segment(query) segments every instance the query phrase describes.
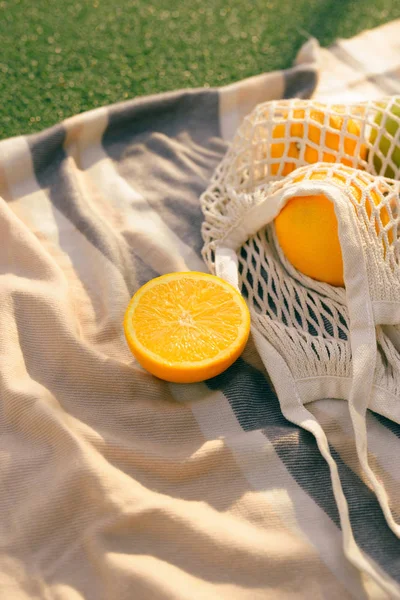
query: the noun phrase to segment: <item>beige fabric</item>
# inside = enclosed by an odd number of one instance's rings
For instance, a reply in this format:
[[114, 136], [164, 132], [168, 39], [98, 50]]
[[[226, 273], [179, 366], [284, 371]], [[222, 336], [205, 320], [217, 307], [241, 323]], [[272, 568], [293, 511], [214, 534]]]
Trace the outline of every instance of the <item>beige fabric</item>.
[[[234, 129], [255, 101], [290, 95], [308, 95], [316, 81], [317, 44], [310, 43], [293, 68], [217, 90], [188, 90], [133, 101], [83, 114], [38, 135], [0, 141], [0, 598], [7, 600], [214, 600], [385, 598], [373, 581], [353, 568], [346, 559], [327, 468], [310, 436], [284, 419], [252, 339], [240, 360], [219, 379], [190, 386], [168, 385], [149, 376], [134, 361], [126, 346], [121, 325], [124, 311], [133, 292], [152, 276], [171, 270], [207, 268], [201, 259], [201, 215], [199, 200], [227, 146]], [[365, 524], [364, 514], [375, 507], [367, 491], [343, 445], [351, 438], [344, 419], [333, 432], [332, 443], [350, 466], [347, 485], [355, 491], [354, 512], [365, 549], [393, 577], [399, 578], [398, 546], [393, 545], [385, 524], [376, 516]], [[391, 495], [399, 492], [400, 470], [389, 454], [398, 452], [397, 432], [372, 416], [369, 455]], [[340, 418], [323, 404], [328, 427]]]
[[[250, 491], [230, 451], [222, 440], [205, 440], [189, 408], [176, 402], [166, 387], [135, 366], [123, 347], [111, 357], [104, 354], [104, 347], [121, 335], [107, 311], [94, 336], [90, 300], [76, 283], [76, 274], [61, 252], [51, 254], [14, 214], [10, 206], [0, 203], [1, 238], [6, 250], [1, 253], [0, 322], [1, 337], [0, 376], [2, 394], [0, 451], [2, 491], [0, 580], [3, 598], [132, 598], [213, 598], [273, 598], [278, 593], [297, 598], [299, 587], [313, 592], [313, 597], [334, 597], [339, 587], [335, 580], [306, 541], [293, 534], [271, 504]], [[296, 575], [285, 584], [285, 574], [290, 567]], [[118, 276], [108, 283], [118, 285]], [[342, 598], [351, 597], [342, 588]]]

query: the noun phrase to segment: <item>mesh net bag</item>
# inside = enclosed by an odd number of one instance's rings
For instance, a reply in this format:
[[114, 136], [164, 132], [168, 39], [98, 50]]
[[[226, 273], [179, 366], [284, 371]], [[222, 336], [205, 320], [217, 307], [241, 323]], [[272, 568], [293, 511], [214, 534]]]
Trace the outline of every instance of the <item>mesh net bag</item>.
[[[400, 173], [400, 99], [393, 97], [350, 105], [325, 105], [309, 100], [274, 101], [259, 105], [244, 120], [201, 200], [203, 215], [203, 256], [211, 271], [237, 287], [246, 298], [251, 312], [253, 337], [276, 390], [284, 417], [315, 434], [319, 449], [329, 465], [334, 493], [339, 511], [346, 557], [358, 568], [368, 573], [393, 597], [399, 597], [398, 587], [356, 546], [351, 527], [347, 503], [341, 485], [338, 470], [322, 427], [306, 406], [308, 402], [323, 398], [347, 399], [355, 436], [358, 457], [365, 474], [379, 501], [387, 522], [394, 533], [400, 537], [400, 527], [393, 517], [385, 489], [368, 464], [366, 414], [368, 407], [400, 424], [400, 217], [399, 213]], [[344, 287], [336, 287], [310, 278], [295, 269], [285, 256], [278, 242], [274, 220], [291, 197], [321, 195], [327, 196], [334, 206], [343, 261]]]

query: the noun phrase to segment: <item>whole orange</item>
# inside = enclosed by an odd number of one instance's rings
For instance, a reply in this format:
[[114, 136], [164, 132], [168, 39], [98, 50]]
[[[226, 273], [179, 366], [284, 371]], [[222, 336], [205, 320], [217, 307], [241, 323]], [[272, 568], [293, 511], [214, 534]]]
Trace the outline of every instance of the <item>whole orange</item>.
[[[295, 196], [290, 199], [275, 219], [275, 228], [278, 241], [284, 254], [291, 264], [300, 272], [316, 280], [328, 283], [334, 286], [344, 286], [343, 264], [341, 248], [338, 233], [338, 225], [333, 203], [324, 195], [311, 195], [309, 196]], [[356, 203], [360, 203], [364, 190], [368, 184], [368, 179], [374, 177], [365, 173], [358, 175], [356, 170], [343, 166], [330, 175], [330, 180], [349, 191]], [[369, 217], [371, 214], [371, 200], [378, 206], [381, 200], [377, 192], [371, 189], [366, 202], [366, 210]], [[328, 167], [318, 169], [310, 174], [310, 179], [317, 179], [326, 180], [328, 176]], [[385, 207], [380, 210], [380, 219], [382, 226], [387, 225], [390, 217]], [[294, 178], [294, 182], [303, 181], [305, 173]]]
[[[300, 158], [302, 144], [305, 139], [304, 163], [328, 162], [332, 163], [339, 162], [348, 166], [353, 166], [352, 158], [356, 154], [358, 138], [361, 134], [361, 127], [359, 121], [348, 118], [345, 130], [349, 135], [345, 135], [343, 142], [343, 150], [348, 157], [344, 156], [338, 161], [335, 154], [340, 151], [340, 133], [343, 129], [344, 123], [344, 116], [338, 115], [330, 115], [328, 120], [329, 128], [323, 137], [323, 131], [326, 115], [324, 110], [312, 110], [307, 120], [308, 128], [306, 124], [306, 117], [305, 108], [294, 109], [292, 114], [294, 121], [290, 124], [288, 140], [286, 137], [286, 124], [284, 120], [289, 118], [289, 112], [282, 112], [283, 122], [274, 126], [272, 133], [273, 142], [270, 147], [270, 156], [274, 159], [284, 159], [283, 164], [280, 171], [281, 161], [273, 162], [271, 166], [271, 173], [275, 175], [280, 174], [285, 177], [300, 165], [295, 160]], [[359, 158], [366, 159], [366, 145], [360, 144]], [[285, 156], [285, 146], [287, 146], [287, 152]], [[337, 130], [338, 132], [333, 131], [329, 129]]]

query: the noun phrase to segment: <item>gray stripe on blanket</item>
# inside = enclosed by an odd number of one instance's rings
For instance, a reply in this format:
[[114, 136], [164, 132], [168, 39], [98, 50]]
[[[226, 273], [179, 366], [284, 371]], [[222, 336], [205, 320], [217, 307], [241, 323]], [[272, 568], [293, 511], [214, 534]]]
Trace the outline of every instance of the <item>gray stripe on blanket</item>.
[[[31, 153], [36, 178], [41, 188], [46, 189], [52, 203], [71, 223], [81, 234], [122, 272], [127, 283], [129, 291], [133, 292], [137, 285], [134, 278], [135, 271], [130, 252], [126, 243], [121, 243], [121, 239], [115, 233], [104, 221], [100, 221], [97, 216], [92, 214], [90, 208], [86, 202], [76, 181], [74, 175], [68, 167], [64, 147], [66, 132], [62, 125], [58, 125], [41, 133], [32, 135], [27, 137]], [[64, 234], [68, 245], [68, 233], [60, 231], [60, 244], [62, 248]]]
[[[260, 430], [274, 446], [275, 450], [291, 475], [304, 490], [340, 529], [339, 515], [333, 493], [328, 464], [320, 453], [313, 435], [288, 421], [282, 414], [278, 398], [263, 374], [247, 363], [240, 357], [229, 369], [220, 375], [205, 382], [211, 390], [220, 390], [228, 400], [243, 430], [248, 431]], [[349, 504], [350, 518], [357, 543], [368, 554], [394, 579], [400, 581], [400, 557], [397, 538], [387, 525], [375, 495], [356, 474], [347, 466], [334, 448], [330, 447], [331, 452], [338, 467], [343, 488]]]
[[200, 256], [203, 241], [201, 237], [201, 224], [203, 219], [198, 198], [207, 186], [214, 171], [226, 150], [226, 144], [221, 139], [219, 119], [219, 92], [212, 90], [187, 90], [148, 97], [144, 100], [139, 99], [109, 108], [109, 124], [103, 136], [103, 149], [113, 161], [118, 172], [133, 188], [145, 198], [148, 204], [177, 235]]
[[283, 71], [284, 81], [284, 99], [293, 98], [310, 98], [315, 90], [318, 81], [318, 77], [316, 69], [306, 65], [302, 65]]

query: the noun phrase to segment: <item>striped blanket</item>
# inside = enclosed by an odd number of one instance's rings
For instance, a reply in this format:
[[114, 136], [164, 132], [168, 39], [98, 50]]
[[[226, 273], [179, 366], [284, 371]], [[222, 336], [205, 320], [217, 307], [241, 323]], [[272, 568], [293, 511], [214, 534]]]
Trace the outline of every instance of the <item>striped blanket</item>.
[[[207, 270], [201, 259], [201, 214], [199, 200], [244, 115], [258, 103], [272, 98], [314, 96], [322, 100], [357, 99], [400, 93], [400, 22], [393, 22], [323, 50], [311, 39], [300, 51], [294, 66], [286, 71], [262, 74], [219, 89], [186, 90], [141, 98], [75, 116], [42, 133], [0, 141], [0, 597], [6, 600], [51, 599], [63, 600], [228, 600], [386, 598], [373, 581], [354, 569], [344, 557], [339, 520], [328, 469], [311, 435], [286, 421], [251, 340], [241, 358], [225, 373], [201, 384], [179, 385], [160, 382], [138, 366], [127, 348], [122, 331], [123, 312], [136, 289], [152, 277], [174, 270]], [[400, 588], [400, 541], [389, 531], [376, 499], [360, 474], [345, 401], [322, 399], [309, 407], [325, 428], [338, 465], [357, 543]], [[400, 515], [400, 426], [372, 412], [368, 416], [370, 462], [390, 493], [393, 511]]]

